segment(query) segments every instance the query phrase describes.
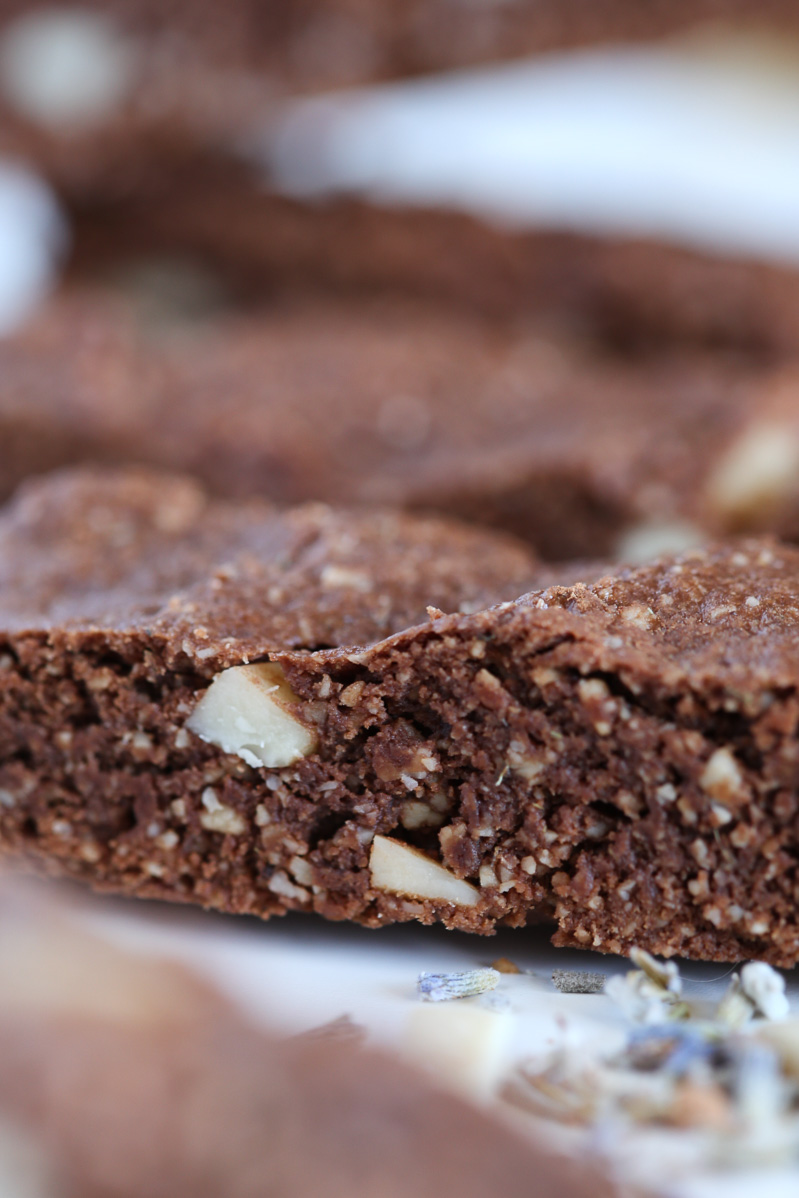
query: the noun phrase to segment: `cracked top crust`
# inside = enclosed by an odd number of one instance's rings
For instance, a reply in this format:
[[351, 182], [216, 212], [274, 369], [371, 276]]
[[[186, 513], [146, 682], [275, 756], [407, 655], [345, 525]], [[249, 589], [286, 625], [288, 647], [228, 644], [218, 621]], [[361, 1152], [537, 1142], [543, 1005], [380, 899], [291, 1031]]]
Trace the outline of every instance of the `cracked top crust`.
[[209, 499], [192, 481], [145, 470], [110, 473], [83, 469], [26, 484], [0, 520], [0, 621], [8, 631], [58, 627], [149, 633], [214, 669], [295, 648], [336, 651], [371, 644], [423, 623], [447, 633], [446, 613], [468, 614], [503, 604], [474, 618], [475, 631], [517, 619], [558, 636], [579, 639], [587, 670], [617, 669], [622, 664], [662, 674], [664, 687], [688, 672], [693, 687], [721, 685], [737, 691], [742, 703], [767, 687], [794, 686], [799, 678], [799, 649], [797, 645], [799, 550], [763, 538], [716, 545], [602, 577], [598, 564], [548, 570], [511, 537], [446, 521], [382, 512], [346, 512], [315, 504], [282, 511], [265, 503], [230, 504]]
[[650, 663], [661, 660], [664, 669], [687, 671], [693, 686], [713, 685], [795, 686], [799, 680], [799, 651], [796, 634], [799, 623], [799, 551], [766, 538], [751, 538], [707, 547], [616, 573], [586, 586], [558, 587], [524, 597], [520, 602], [535, 609], [577, 614], [582, 624], [600, 633], [606, 649], [620, 658], [634, 654]]

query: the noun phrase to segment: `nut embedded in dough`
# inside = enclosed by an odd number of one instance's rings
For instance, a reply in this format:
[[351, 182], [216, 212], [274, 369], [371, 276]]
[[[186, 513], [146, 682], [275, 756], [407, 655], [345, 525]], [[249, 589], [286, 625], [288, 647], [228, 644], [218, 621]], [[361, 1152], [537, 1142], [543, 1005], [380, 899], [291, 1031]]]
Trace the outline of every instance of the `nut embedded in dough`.
[[224, 752], [236, 754], [253, 767], [278, 768], [288, 766], [316, 751], [316, 735], [292, 712], [299, 700], [287, 683], [282, 668], [272, 662], [230, 667], [217, 676], [203, 696], [187, 722], [186, 727], [202, 739], [221, 748]]
[[730, 446], [717, 465], [709, 481], [707, 494], [713, 513], [724, 522], [725, 526], [736, 530], [756, 528], [763, 525], [779, 508], [796, 486], [799, 475], [799, 440], [794, 429], [779, 424], [763, 423], [752, 427]]
[[477, 889], [413, 847], [391, 838], [377, 835], [374, 839], [370, 857], [371, 882], [374, 887], [393, 893], [448, 902], [463, 906], [471, 906], [477, 903], [479, 896]]

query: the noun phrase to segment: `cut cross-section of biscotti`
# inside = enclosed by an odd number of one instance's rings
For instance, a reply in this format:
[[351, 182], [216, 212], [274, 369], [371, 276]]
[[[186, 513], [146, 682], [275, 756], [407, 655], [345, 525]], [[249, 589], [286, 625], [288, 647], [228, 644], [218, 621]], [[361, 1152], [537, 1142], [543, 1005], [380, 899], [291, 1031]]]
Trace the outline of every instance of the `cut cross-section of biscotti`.
[[[552, 587], [476, 611], [536, 572], [523, 550], [478, 532], [378, 514], [371, 518], [313, 508], [281, 515], [268, 508], [210, 505], [188, 485], [144, 475], [112, 479], [86, 475], [40, 483], [8, 510], [1, 525], [0, 826], [5, 849], [102, 887], [268, 916], [294, 908], [375, 925], [412, 918], [479, 932], [544, 915], [557, 920], [559, 942], [619, 952], [637, 944], [658, 952], [728, 960], [750, 956], [787, 964], [799, 959], [797, 840], [799, 551], [760, 540], [727, 545], [575, 585]], [[419, 616], [423, 592], [442, 609]]]
[[235, 505], [213, 502], [190, 480], [140, 471], [115, 475], [89, 471], [54, 476], [26, 488], [0, 521], [0, 691], [0, 811], [5, 845], [40, 852], [52, 864], [81, 861], [89, 874], [110, 850], [125, 877], [153, 880], [178, 861], [176, 826], [195, 825], [191, 855], [210, 851], [224, 875], [235, 874], [234, 890], [251, 887], [223, 846], [251, 829], [260, 841], [267, 834], [225, 799], [224, 777], [260, 777], [259, 792], [278, 785], [276, 770], [316, 751], [319, 732], [287, 683], [281, 667], [263, 661], [267, 648], [303, 651], [366, 644], [430, 619], [428, 612], [476, 610], [533, 586], [540, 569], [528, 548], [505, 535], [390, 512], [346, 513], [315, 504], [283, 512], [261, 502]]

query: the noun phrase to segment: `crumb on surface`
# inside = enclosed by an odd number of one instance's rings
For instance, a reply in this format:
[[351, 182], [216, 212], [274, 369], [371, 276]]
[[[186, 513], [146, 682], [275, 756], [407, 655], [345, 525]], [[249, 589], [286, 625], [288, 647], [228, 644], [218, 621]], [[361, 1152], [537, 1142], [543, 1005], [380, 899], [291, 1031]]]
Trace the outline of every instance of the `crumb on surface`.
[[513, 961], [506, 957], [499, 957], [491, 963], [491, 967], [500, 973], [509, 974], [520, 974], [521, 970]]

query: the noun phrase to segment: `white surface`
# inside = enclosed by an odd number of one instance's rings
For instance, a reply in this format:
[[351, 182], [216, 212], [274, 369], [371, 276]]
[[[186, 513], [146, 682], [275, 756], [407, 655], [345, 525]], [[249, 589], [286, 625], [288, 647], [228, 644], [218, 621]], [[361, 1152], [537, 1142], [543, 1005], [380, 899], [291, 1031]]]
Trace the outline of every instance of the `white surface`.
[[[412, 1024], [420, 1003], [415, 988], [419, 972], [471, 969], [507, 955], [523, 972], [518, 975], [503, 975], [495, 992], [459, 1002], [495, 1009], [501, 1021], [495, 1036], [502, 1059], [492, 1062], [491, 1051], [480, 1046], [480, 1056], [450, 1078], [457, 1089], [472, 1069], [479, 1098], [488, 1078], [504, 1063], [548, 1056], [558, 1046], [590, 1055], [622, 1045], [630, 1026], [605, 995], [561, 995], [550, 982], [552, 968], [587, 969], [612, 975], [631, 968], [626, 960], [573, 950], [553, 949], [543, 928], [504, 930], [490, 939], [410, 924], [373, 931], [349, 925], [328, 924], [312, 916], [293, 916], [267, 923], [186, 909], [86, 896], [82, 903], [83, 917], [92, 928], [121, 943], [183, 960], [213, 981], [254, 1019], [289, 1034], [303, 1032], [347, 1015], [366, 1030], [370, 1041], [418, 1060], [418, 1037]], [[642, 1130], [613, 1145], [613, 1159], [625, 1158], [628, 1177], [657, 1181], [655, 1192], [667, 1198], [751, 1198], [752, 1175], [768, 1186], [769, 1198], [796, 1198], [799, 1172], [774, 1168], [736, 1177], [730, 1173], [696, 1175], [700, 1147], [690, 1134]], [[727, 986], [732, 967], [698, 963], [681, 963], [685, 995], [692, 1002], [716, 1003]], [[602, 1151], [602, 1138], [547, 1124], [546, 1136], [566, 1149]], [[787, 975], [792, 1012], [799, 1012], [799, 970]], [[447, 1056], [446, 1045], [434, 1063], [440, 1069]], [[440, 1004], [442, 1028], [451, 1004]], [[451, 1046], [463, 1030], [456, 1026]]]
[[265, 132], [256, 150], [265, 169], [289, 194], [316, 195], [355, 192], [390, 201], [449, 205], [508, 222], [668, 236], [678, 240], [781, 257], [799, 257], [799, 59], [775, 43], [747, 42], [591, 50], [300, 102]]
[[[579, 1037], [610, 1025], [622, 1030], [624, 1022], [609, 1002], [589, 996], [560, 996], [551, 986], [552, 967], [601, 969], [613, 973], [630, 967], [624, 960], [552, 948], [540, 930], [507, 931], [488, 939], [408, 923], [376, 931], [343, 924], [329, 924], [313, 916], [292, 916], [268, 923], [158, 905], [95, 898], [83, 908], [91, 925], [135, 946], [179, 957], [211, 978], [252, 1015], [287, 1032], [301, 1032], [346, 1015], [365, 1026], [374, 1042], [395, 1045], [416, 1002], [416, 981], [420, 971], [443, 972], [485, 965], [505, 954], [530, 975], [504, 975], [497, 992], [508, 997], [519, 1015], [534, 1011], [535, 1018], [522, 1022], [516, 1032], [518, 1052], [535, 1052], [552, 1046], [563, 1031], [556, 1022], [565, 1008], [582, 1016], [568, 1032]], [[697, 976], [717, 977], [727, 969], [698, 967]]]
[[66, 244], [66, 227], [55, 197], [43, 181], [23, 167], [0, 160], [0, 336], [12, 331], [25, 320], [46, 295], [55, 281], [59, 261]]

